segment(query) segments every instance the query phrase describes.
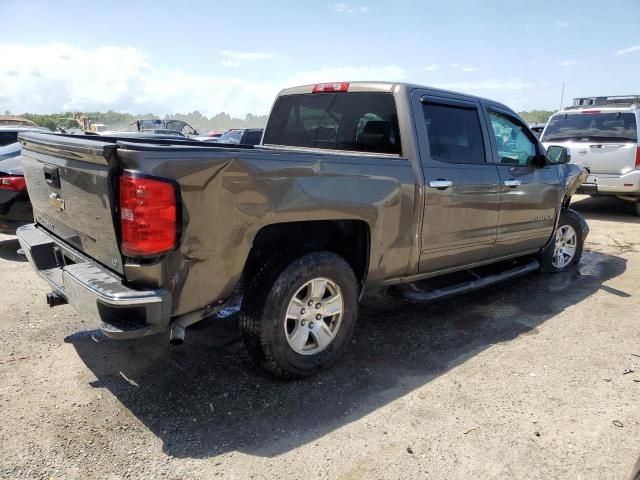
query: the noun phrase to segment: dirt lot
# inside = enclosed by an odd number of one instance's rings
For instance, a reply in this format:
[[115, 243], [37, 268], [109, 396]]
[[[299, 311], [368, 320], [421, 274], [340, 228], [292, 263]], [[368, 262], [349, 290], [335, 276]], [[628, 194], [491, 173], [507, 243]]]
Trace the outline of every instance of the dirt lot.
[[0, 478], [231, 478], [338, 478], [342, 479], [399, 478], [535, 478], [624, 479], [640, 454], [640, 355], [640, 325], [640, 221], [627, 205], [605, 199], [579, 198], [574, 207], [587, 217], [592, 230], [578, 271], [552, 276], [532, 275], [489, 290], [427, 305], [411, 305], [395, 300], [370, 298], [364, 303], [352, 347], [337, 367], [309, 380], [289, 383], [278, 381], [241, 363], [234, 319], [216, 320], [190, 329], [183, 347], [170, 347], [164, 335], [125, 343], [108, 340], [67, 306], [49, 310], [44, 301], [46, 286], [16, 254], [16, 237], [0, 235], [0, 278], [2, 282], [0, 313]]

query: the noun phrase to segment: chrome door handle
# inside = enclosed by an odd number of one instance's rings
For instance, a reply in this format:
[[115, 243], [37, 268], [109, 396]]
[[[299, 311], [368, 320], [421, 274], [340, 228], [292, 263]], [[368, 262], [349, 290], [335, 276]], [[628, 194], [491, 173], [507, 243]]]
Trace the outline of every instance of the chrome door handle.
[[428, 183], [429, 187], [432, 188], [439, 189], [443, 190], [453, 186], [453, 182], [448, 180], [438, 179], [437, 180], [433, 180]]
[[503, 182], [504, 186], [506, 186], [512, 188], [513, 188], [517, 187], [521, 185], [521, 181], [520, 180], [510, 179], [511, 180], [506, 180]]

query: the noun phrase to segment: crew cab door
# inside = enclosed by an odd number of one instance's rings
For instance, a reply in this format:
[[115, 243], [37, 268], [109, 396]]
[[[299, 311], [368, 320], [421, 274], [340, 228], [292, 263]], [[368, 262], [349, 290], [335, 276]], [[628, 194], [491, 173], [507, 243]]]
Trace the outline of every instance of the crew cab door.
[[490, 257], [496, 238], [500, 196], [500, 178], [495, 164], [487, 161], [490, 157], [488, 132], [478, 102], [454, 95], [430, 94], [426, 91], [414, 92], [414, 114], [424, 179], [424, 210], [419, 267], [421, 274], [457, 268], [486, 260]]
[[510, 112], [487, 105], [485, 111], [492, 135], [493, 161], [497, 166], [500, 176], [500, 213], [498, 223], [495, 257], [527, 252], [544, 246], [553, 232], [561, 191], [557, 166], [537, 164], [536, 158], [542, 153], [539, 142], [524, 123]]

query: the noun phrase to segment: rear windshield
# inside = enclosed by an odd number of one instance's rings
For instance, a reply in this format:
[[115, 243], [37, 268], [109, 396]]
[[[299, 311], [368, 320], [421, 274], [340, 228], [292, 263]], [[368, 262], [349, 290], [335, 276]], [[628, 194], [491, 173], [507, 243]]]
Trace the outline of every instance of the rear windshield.
[[591, 113], [561, 114], [552, 117], [544, 133], [542, 141], [565, 140], [587, 141], [610, 140], [637, 142], [637, 131], [635, 114], [630, 112], [613, 112], [611, 113]]
[[291, 146], [378, 153], [401, 154], [400, 136], [395, 102], [391, 94], [379, 93], [352, 92], [350, 93], [329, 93], [290, 95], [278, 98], [271, 113], [263, 139], [263, 144]]
[[223, 134], [219, 137], [218, 142], [221, 143], [239, 144], [242, 138], [243, 132], [242, 130], [229, 130]]
[[17, 132], [0, 132], [0, 146], [4, 146], [17, 142], [18, 134]]

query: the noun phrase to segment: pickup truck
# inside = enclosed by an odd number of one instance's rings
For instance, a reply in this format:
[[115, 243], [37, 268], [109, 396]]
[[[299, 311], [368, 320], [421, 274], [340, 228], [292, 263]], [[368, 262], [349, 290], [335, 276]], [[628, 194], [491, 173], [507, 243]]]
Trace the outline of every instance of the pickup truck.
[[497, 102], [421, 86], [396, 83], [356, 82], [302, 86], [283, 90], [276, 99], [260, 147], [163, 140], [34, 134], [21, 134], [23, 167], [36, 221], [17, 230], [22, 252], [53, 290], [46, 296], [50, 306], [66, 303], [102, 322], [100, 329], [111, 338], [132, 338], [168, 330], [171, 343], [183, 343], [186, 327], [240, 302], [239, 321], [244, 343], [253, 357], [273, 374], [290, 378], [310, 375], [334, 363], [349, 345], [364, 291], [385, 292], [414, 301], [427, 301], [477, 288], [533, 271], [563, 272], [579, 262], [588, 226], [569, 206], [569, 199], [587, 175], [580, 166], [568, 164], [567, 151], [561, 147], [544, 148], [527, 126], [513, 111]]

